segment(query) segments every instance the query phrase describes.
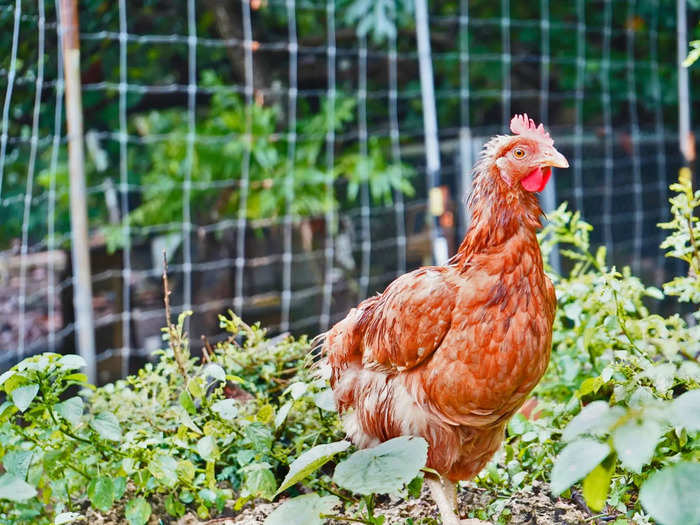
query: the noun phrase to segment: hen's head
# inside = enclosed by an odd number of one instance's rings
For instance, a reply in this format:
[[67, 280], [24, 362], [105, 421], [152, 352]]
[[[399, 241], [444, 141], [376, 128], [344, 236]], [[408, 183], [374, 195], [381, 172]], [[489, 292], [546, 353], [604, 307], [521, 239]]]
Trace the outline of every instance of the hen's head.
[[524, 114], [514, 116], [511, 121], [510, 128], [513, 135], [496, 137], [489, 142], [485, 149], [485, 155], [496, 168], [499, 175], [510, 189], [522, 188], [528, 192], [538, 192], [544, 189], [551, 175], [551, 167], [565, 168], [569, 166], [567, 159], [553, 147], [553, 141], [541, 123], [538, 127], [534, 121]]

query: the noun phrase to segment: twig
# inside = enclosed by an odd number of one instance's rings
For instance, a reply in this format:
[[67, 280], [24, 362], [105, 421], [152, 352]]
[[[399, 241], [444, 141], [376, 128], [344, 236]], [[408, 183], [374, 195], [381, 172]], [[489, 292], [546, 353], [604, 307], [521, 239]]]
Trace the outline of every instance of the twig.
[[171, 292], [168, 285], [167, 268], [167, 262], [166, 251], [163, 249], [163, 274], [164, 300], [168, 333], [168, 341], [181, 374], [184, 380], [186, 386], [189, 380], [186, 370], [181, 350], [181, 345], [179, 336], [176, 329], [172, 326], [171, 319], [170, 302], [169, 297]]
[[202, 341], [203, 346], [202, 347], [202, 351], [203, 355], [202, 362], [206, 363], [211, 361], [210, 355], [213, 354], [213, 350], [206, 336], [203, 333], [200, 337]]
[[320, 514], [321, 519], [332, 519], [342, 521], [346, 521], [366, 524], [370, 522], [364, 519], [359, 519], [341, 515], [327, 514]]

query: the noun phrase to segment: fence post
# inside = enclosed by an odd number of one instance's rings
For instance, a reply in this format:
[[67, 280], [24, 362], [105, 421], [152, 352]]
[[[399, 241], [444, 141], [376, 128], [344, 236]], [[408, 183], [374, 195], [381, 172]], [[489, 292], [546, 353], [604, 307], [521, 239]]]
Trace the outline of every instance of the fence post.
[[430, 230], [435, 264], [439, 265], [446, 264], [448, 257], [448, 246], [438, 222], [438, 218], [444, 211], [443, 197], [439, 188], [440, 182], [440, 159], [436, 110], [433, 80], [433, 75], [427, 5], [425, 0], [415, 0], [415, 13], [421, 92], [426, 154], [426, 179], [429, 198]]
[[684, 165], [687, 166], [695, 160], [694, 141], [690, 127], [690, 104], [688, 70], [683, 64], [688, 48], [687, 23], [687, 9], [686, 0], [677, 0], [677, 50], [678, 90], [679, 144], [680, 150], [683, 156]]
[[60, 0], [60, 23], [62, 27], [62, 48], [65, 76], [65, 95], [68, 142], [70, 192], [71, 240], [72, 263], [74, 276], [73, 291], [76, 328], [76, 340], [79, 353], [87, 361], [86, 373], [90, 382], [96, 383], [96, 370], [90, 262], [84, 161], [82, 105], [81, 92], [79, 32], [77, 5], [77, 0]]

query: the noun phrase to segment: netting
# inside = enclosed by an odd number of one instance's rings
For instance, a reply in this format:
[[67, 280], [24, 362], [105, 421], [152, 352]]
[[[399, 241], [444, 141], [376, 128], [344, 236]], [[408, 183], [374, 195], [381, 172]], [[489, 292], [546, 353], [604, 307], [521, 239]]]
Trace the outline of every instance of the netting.
[[[441, 166], [441, 199], [430, 199], [414, 9], [409, 0], [283, 0], [140, 2], [90, 2], [80, 6], [82, 71], [95, 333], [102, 381], [125, 375], [161, 346], [163, 249], [168, 255], [173, 312], [194, 311], [188, 328], [196, 347], [200, 335], [218, 333], [217, 316], [229, 309], [276, 332], [317, 333], [333, 324], [361, 299], [382, 290], [395, 276], [432, 261], [435, 220], [453, 253], [468, 222], [462, 202], [479, 148], [491, 134], [505, 132], [512, 113], [525, 112], [546, 123], [572, 167], [555, 175], [542, 199], [546, 210], [565, 200], [595, 226], [593, 241], [606, 245], [615, 264], [630, 264], [650, 282], [662, 282], [666, 263], [657, 246], [663, 236], [654, 226], [667, 215], [667, 186], [680, 164], [677, 132], [675, 12], [657, 0], [577, 0], [573, 2], [444, 2], [430, 7], [429, 28]], [[74, 350], [68, 183], [58, 3], [18, 0], [0, 5], [0, 95], [2, 99], [0, 161], [0, 369], [34, 352]]]

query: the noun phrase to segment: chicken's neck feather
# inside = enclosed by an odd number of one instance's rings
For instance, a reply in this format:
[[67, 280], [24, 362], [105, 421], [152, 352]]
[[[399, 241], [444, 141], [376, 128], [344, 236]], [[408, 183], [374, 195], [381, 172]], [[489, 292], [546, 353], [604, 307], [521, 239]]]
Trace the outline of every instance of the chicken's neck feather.
[[[474, 175], [472, 192], [468, 200], [468, 206], [471, 217], [471, 224], [454, 260], [459, 265], [467, 264], [473, 255], [486, 252], [498, 247], [514, 237], [527, 239], [529, 243], [536, 243], [535, 231], [542, 226], [540, 218], [542, 212], [536, 195], [527, 191], [514, 191], [506, 186], [505, 182], [498, 173], [494, 162], [483, 158], [476, 167]], [[526, 235], [516, 235], [522, 232]]]

